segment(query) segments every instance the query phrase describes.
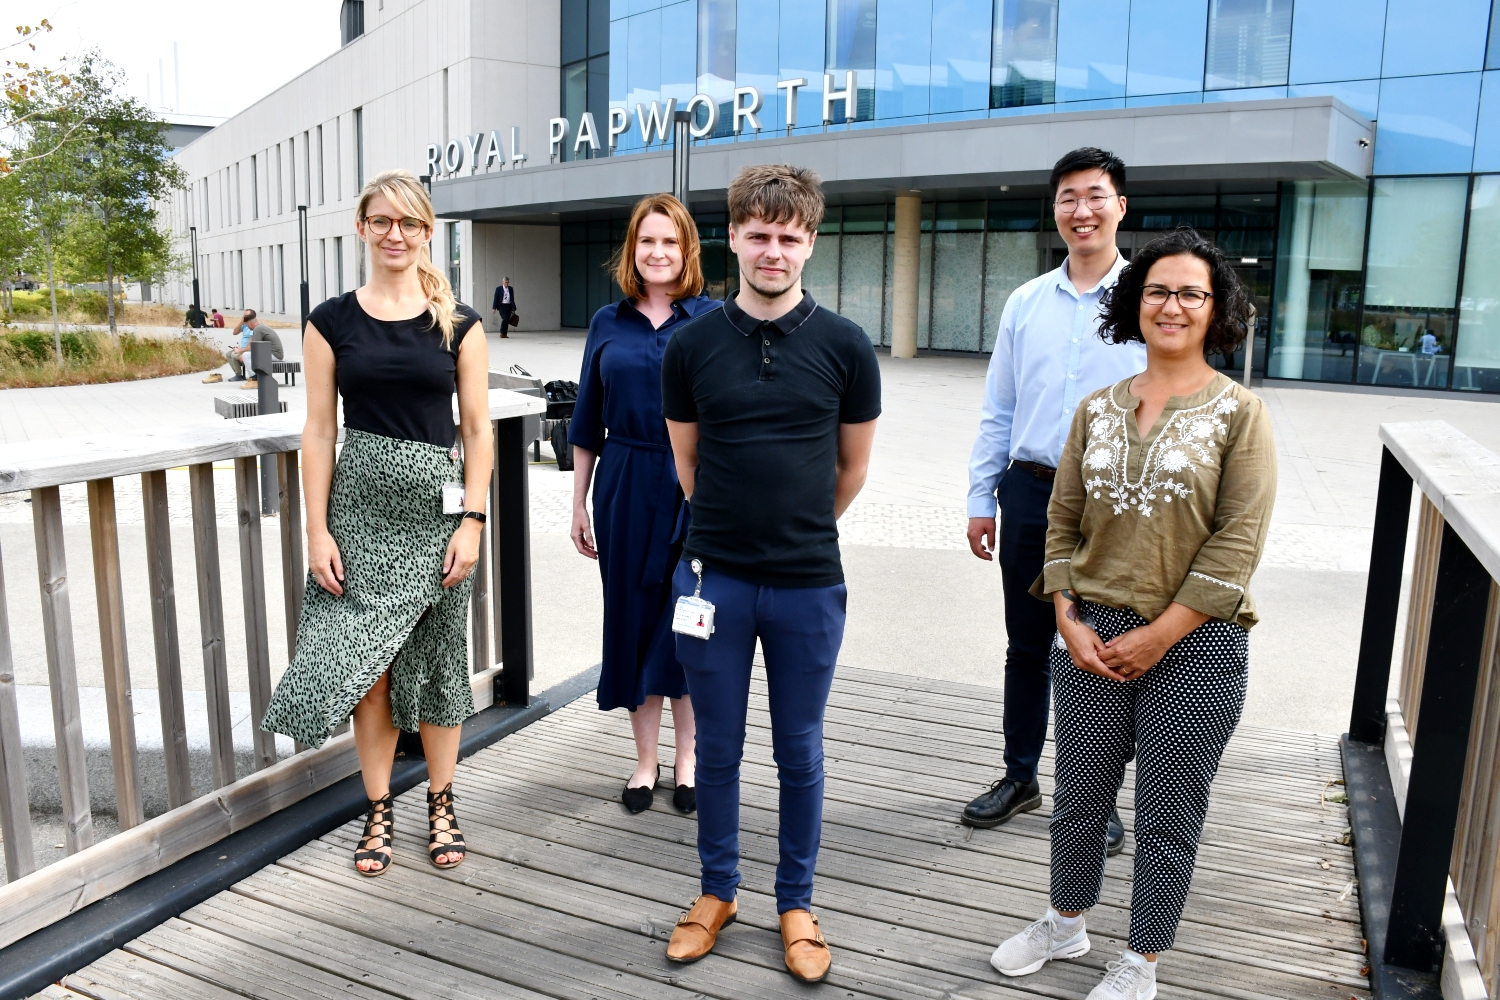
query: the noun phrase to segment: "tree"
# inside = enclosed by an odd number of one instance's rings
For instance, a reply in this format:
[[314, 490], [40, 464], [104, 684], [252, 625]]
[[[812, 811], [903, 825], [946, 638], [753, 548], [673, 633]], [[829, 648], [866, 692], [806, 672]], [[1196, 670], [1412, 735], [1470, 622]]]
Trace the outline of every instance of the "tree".
[[13, 311], [12, 293], [14, 286], [14, 276], [21, 267], [38, 237], [26, 208], [20, 185], [12, 175], [0, 175], [0, 293], [3, 293], [5, 313], [9, 316]]
[[76, 208], [65, 233], [64, 250], [69, 268], [85, 280], [106, 282], [107, 312], [111, 334], [116, 333], [115, 288], [117, 278], [159, 280], [172, 265], [171, 241], [159, 225], [155, 208], [158, 201], [187, 181], [181, 169], [172, 161], [166, 139], [168, 125], [133, 98], [117, 93], [122, 78], [117, 70], [95, 52], [85, 55], [73, 81], [82, 98], [76, 106], [84, 122], [71, 143], [77, 163]]
[[[37, 115], [45, 113], [46, 103], [37, 104], [33, 99], [39, 91], [48, 90], [55, 95], [60, 92], [66, 94], [71, 90], [71, 80], [67, 73], [36, 65], [27, 59], [6, 58], [0, 66], [0, 85], [5, 100], [0, 105], [0, 176], [10, 173], [14, 168], [27, 160], [25, 155], [17, 157], [13, 135]], [[18, 37], [0, 46], [0, 54], [19, 50], [37, 52], [36, 39], [55, 30], [44, 17], [37, 25], [19, 25], [14, 29]], [[67, 133], [56, 137], [59, 143], [67, 141]]]

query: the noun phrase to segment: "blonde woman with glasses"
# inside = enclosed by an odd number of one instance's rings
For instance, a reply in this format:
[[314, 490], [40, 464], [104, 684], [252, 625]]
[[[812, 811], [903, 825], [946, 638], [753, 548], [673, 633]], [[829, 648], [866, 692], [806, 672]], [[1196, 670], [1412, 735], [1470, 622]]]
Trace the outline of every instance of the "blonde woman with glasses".
[[[436, 867], [461, 864], [466, 850], [453, 807], [452, 785], [462, 721], [474, 711], [469, 678], [466, 614], [485, 516], [484, 507], [492, 465], [492, 438], [488, 413], [487, 345], [478, 313], [456, 301], [448, 281], [429, 259], [435, 217], [426, 191], [408, 171], [379, 173], [362, 190], [354, 221], [372, 262], [369, 283], [313, 309], [303, 335], [308, 410], [302, 445], [309, 574], [293, 660], [274, 692], [262, 726], [317, 747], [350, 716], [370, 810], [354, 859], [363, 876], [381, 875], [392, 865], [393, 811], [390, 778], [399, 730], [420, 731], [428, 768], [429, 857]], [[463, 483], [462, 509], [453, 513], [444, 502], [444, 487]], [[344, 409], [344, 446], [335, 459], [339, 397]], [[461, 415], [456, 435], [451, 406], [456, 391]]]

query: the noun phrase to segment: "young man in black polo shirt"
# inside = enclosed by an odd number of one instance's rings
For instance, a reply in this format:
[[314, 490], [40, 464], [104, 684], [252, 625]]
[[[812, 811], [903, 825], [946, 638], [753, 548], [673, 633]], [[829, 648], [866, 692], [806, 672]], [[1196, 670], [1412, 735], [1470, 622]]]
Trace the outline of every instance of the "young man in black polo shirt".
[[739, 261], [741, 288], [723, 307], [681, 326], [666, 348], [663, 363], [663, 406], [682, 489], [692, 503], [692, 522], [674, 581], [677, 599], [694, 593], [714, 606], [710, 636], [676, 635], [677, 655], [686, 672], [697, 721], [698, 844], [702, 868], [702, 894], [678, 923], [666, 954], [676, 962], [696, 961], [713, 948], [719, 929], [734, 919], [738, 883], [739, 780], [752, 660], [758, 637], [764, 654], [776, 761], [780, 780], [780, 856], [775, 887], [787, 967], [800, 980], [821, 981], [830, 965], [829, 951], [810, 909], [823, 803], [823, 717], [844, 629], [846, 596], [835, 523], [864, 484], [880, 403], [879, 371], [870, 340], [857, 325], [818, 305], [801, 289], [800, 274], [812, 250], [825, 207], [816, 175], [801, 167], [766, 165], [743, 169], [729, 187], [730, 244]]

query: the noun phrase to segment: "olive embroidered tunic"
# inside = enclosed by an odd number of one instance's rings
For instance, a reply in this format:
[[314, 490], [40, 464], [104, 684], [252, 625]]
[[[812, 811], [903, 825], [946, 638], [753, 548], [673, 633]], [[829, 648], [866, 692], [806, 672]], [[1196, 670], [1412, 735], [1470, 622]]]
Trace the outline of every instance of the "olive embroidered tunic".
[[1130, 608], [1151, 622], [1175, 602], [1248, 629], [1259, 620], [1248, 587], [1263, 550], [1276, 491], [1275, 445], [1266, 406], [1258, 397], [1220, 373], [1200, 393], [1172, 397], [1144, 441], [1134, 416], [1141, 400], [1130, 392], [1131, 377], [1088, 396], [1076, 410], [1049, 504], [1044, 570], [1032, 588], [1033, 595], [1045, 600], [1059, 590], [1070, 589], [1086, 600], [1116, 608]]

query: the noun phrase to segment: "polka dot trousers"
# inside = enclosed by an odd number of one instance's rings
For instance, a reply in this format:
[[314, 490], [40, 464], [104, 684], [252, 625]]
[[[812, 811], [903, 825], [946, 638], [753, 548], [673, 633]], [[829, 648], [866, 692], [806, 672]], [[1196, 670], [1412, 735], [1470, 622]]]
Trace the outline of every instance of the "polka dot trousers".
[[[1051, 836], [1051, 895], [1054, 908], [1067, 912], [1086, 910], [1098, 903], [1105, 860], [1107, 821], [1130, 759], [1136, 758], [1134, 875], [1128, 947], [1143, 954], [1170, 949], [1193, 875], [1198, 842], [1207, 809], [1210, 787], [1225, 747], [1238, 722], [1246, 695], [1248, 632], [1237, 624], [1212, 619], [1183, 638], [1145, 676], [1123, 683], [1092, 674], [1074, 665], [1066, 649], [1051, 649], [1055, 707], [1056, 774]], [[1099, 635], [1106, 640], [1148, 623], [1134, 612], [1084, 602]]]

